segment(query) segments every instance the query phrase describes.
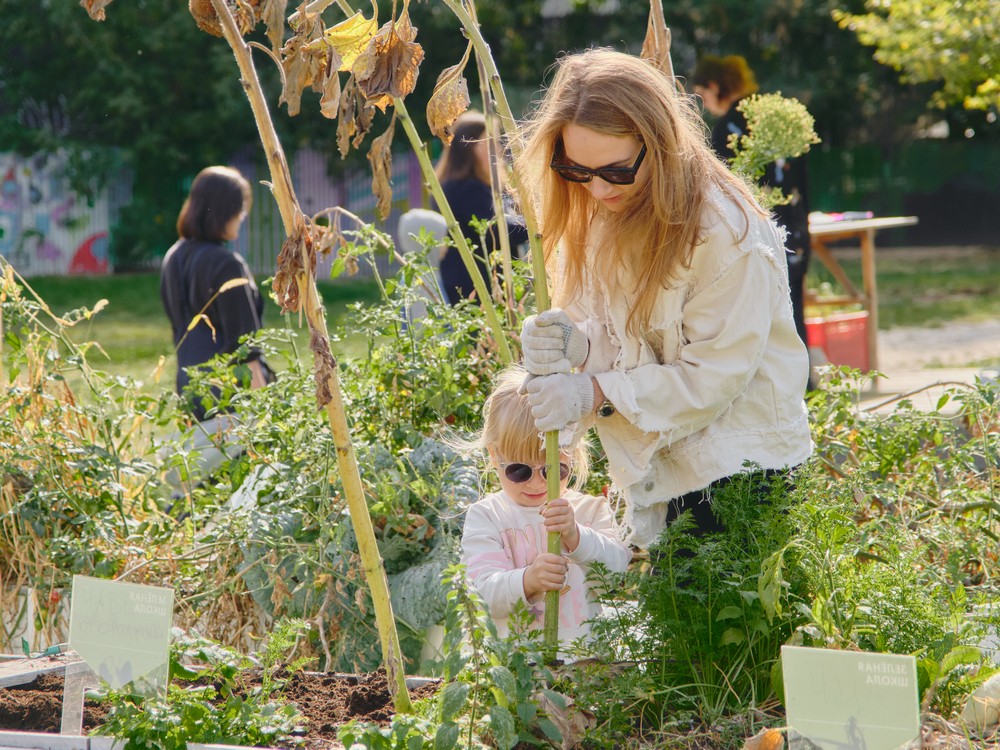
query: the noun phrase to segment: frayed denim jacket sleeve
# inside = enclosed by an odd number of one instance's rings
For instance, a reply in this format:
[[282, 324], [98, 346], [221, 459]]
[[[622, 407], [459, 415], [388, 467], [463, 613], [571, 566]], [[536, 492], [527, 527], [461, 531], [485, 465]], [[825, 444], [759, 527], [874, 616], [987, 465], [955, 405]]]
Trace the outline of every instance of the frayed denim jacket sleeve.
[[783, 259], [776, 257], [775, 250], [760, 243], [723, 252], [713, 243], [697, 246], [692, 263], [691, 283], [679, 320], [661, 320], [650, 338], [660, 341], [659, 361], [623, 368], [594, 374], [607, 398], [615, 405], [621, 415], [643, 432], [660, 434], [667, 445], [711, 425], [744, 392], [763, 358], [772, 323], [775, 305], [787, 295]]

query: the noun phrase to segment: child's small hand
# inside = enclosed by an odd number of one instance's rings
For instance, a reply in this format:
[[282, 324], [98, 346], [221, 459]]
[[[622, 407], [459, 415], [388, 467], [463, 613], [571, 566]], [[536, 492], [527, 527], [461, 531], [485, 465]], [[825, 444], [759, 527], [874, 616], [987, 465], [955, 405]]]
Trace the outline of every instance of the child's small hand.
[[579, 529], [575, 519], [575, 515], [572, 507], [565, 498], [557, 498], [550, 501], [542, 512], [546, 531], [561, 534], [562, 547], [569, 553], [575, 551], [580, 541]]
[[552, 590], [561, 590], [565, 582], [568, 568], [568, 564], [562, 556], [546, 552], [539, 554], [525, 570], [523, 581], [524, 592], [527, 599], [532, 602], [539, 594]]

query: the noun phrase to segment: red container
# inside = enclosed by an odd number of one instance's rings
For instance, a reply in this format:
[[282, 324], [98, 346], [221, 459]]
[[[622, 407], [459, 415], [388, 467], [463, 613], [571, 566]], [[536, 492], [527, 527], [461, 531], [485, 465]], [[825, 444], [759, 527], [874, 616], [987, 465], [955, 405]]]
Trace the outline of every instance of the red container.
[[846, 365], [867, 372], [870, 368], [867, 340], [868, 320], [869, 315], [866, 310], [850, 313], [835, 314], [822, 318], [814, 318], [806, 319], [807, 340], [809, 347], [821, 350], [829, 364]]

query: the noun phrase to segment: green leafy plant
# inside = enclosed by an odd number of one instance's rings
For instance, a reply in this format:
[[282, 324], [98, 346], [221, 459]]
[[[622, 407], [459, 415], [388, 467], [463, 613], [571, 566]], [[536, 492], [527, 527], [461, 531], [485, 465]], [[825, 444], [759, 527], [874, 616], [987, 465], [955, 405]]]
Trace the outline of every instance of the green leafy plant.
[[[778, 159], [797, 157], [808, 151], [811, 146], [820, 141], [814, 129], [814, 120], [803, 104], [796, 99], [783, 97], [780, 93], [770, 94], [754, 94], [741, 100], [737, 107], [746, 119], [747, 131], [744, 135], [730, 134], [728, 144], [734, 154], [731, 160], [731, 168], [755, 182], [763, 175], [767, 166]], [[790, 196], [784, 196], [778, 187], [757, 188], [762, 204], [769, 207], [790, 201]]]
[[[600, 588], [609, 593], [605, 606], [617, 614], [597, 623], [607, 662], [636, 661], [647, 678], [628, 686], [644, 723], [659, 724], [667, 713], [678, 710], [692, 712], [709, 722], [742, 705], [763, 705], [770, 693], [770, 671], [780, 647], [793, 630], [794, 620], [785, 601], [789, 595], [786, 575], [767, 563], [792, 532], [788, 512], [794, 497], [784, 479], [754, 481], [745, 474], [713, 494], [713, 510], [727, 530], [699, 537], [691, 535], [692, 523], [686, 513], [668, 527], [650, 550], [650, 570], [630, 570], [623, 584], [602, 583]], [[623, 608], [620, 591], [631, 591], [635, 604]]]
[[445, 623], [443, 674], [446, 681], [435, 699], [418, 707], [418, 714], [424, 718], [397, 717], [388, 729], [357, 723], [346, 726], [338, 735], [346, 747], [357, 741], [370, 748], [408, 748], [432, 747], [436, 750], [529, 747], [559, 747], [564, 739], [559, 724], [570, 711], [570, 702], [566, 694], [554, 688], [559, 678], [544, 662], [541, 632], [528, 627], [534, 618], [522, 605], [511, 616], [511, 635], [499, 638], [494, 624], [484, 610], [482, 600], [466, 581], [464, 565], [453, 565], [444, 572], [449, 586], [447, 615]]
[[[279, 673], [292, 645], [305, 628], [304, 623], [285, 620], [277, 623], [261, 653], [260, 663], [221, 645], [197, 636], [180, 636], [172, 643], [170, 659], [170, 680], [165, 697], [150, 698], [125, 691], [108, 690], [98, 695], [111, 706], [108, 715], [94, 733], [121, 739], [126, 750], [183, 750], [191, 742], [271, 746], [278, 743], [288, 746], [301, 746], [301, 715], [295, 705], [283, 701], [281, 693], [287, 679]], [[256, 666], [260, 667], [261, 685], [247, 685], [247, 671]]]
[[9, 265], [0, 259], [0, 321], [3, 325], [0, 360], [4, 383], [0, 401], [0, 526], [0, 603], [6, 612], [14, 605], [9, 599], [25, 589], [36, 601], [38, 638], [48, 642], [31, 644], [35, 650], [60, 640], [61, 593], [74, 573], [107, 576], [120, 572], [137, 553], [139, 537], [152, 548], [168, 539], [170, 533], [160, 522], [152, 498], [158, 484], [153, 464], [152, 434], [159, 414], [170, 410], [167, 399], [141, 393], [132, 379], [111, 377], [93, 367], [89, 361], [95, 346], [74, 344], [68, 330], [98, 313], [103, 303], [57, 315]]

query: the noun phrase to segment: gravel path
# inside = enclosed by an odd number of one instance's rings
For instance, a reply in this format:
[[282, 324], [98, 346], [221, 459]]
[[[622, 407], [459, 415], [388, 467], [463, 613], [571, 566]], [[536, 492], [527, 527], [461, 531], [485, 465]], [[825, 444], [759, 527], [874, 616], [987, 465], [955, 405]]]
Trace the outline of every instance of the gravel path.
[[878, 333], [880, 369], [886, 372], [921, 369], [928, 367], [960, 367], [981, 366], [983, 360], [993, 359], [1000, 362], [1000, 320], [974, 323], [950, 324], [932, 328], [908, 327], [896, 327]]

